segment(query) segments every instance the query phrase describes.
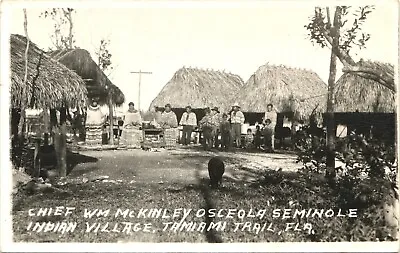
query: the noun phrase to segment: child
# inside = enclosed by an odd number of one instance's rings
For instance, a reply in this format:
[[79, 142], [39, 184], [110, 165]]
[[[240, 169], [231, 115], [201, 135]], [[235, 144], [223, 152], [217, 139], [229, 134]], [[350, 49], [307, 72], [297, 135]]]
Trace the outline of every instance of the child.
[[212, 146], [213, 130], [213, 120], [211, 114], [211, 110], [208, 108], [206, 108], [205, 111], [205, 116], [200, 120], [199, 124], [201, 129], [203, 133], [203, 144], [204, 150], [211, 150]]
[[260, 127], [260, 125], [257, 125], [256, 127], [256, 131], [254, 139], [255, 148], [259, 149], [260, 148], [262, 143], [260, 142], [262, 142], [261, 138], [262, 140], [262, 135]]
[[247, 149], [251, 149], [253, 146], [254, 137], [252, 133], [252, 131], [253, 130], [249, 129], [248, 128], [247, 133], [245, 137], [245, 148]]
[[222, 121], [221, 119], [220, 125], [221, 141], [221, 146], [222, 150], [228, 150], [229, 148], [231, 133], [230, 123], [228, 120], [228, 116], [225, 112], [222, 116]]

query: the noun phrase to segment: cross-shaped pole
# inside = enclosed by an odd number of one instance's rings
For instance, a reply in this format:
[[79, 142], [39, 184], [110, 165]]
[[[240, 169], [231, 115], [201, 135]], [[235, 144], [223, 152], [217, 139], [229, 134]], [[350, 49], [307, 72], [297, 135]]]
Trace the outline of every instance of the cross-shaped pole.
[[132, 71], [129, 73], [135, 74], [139, 74], [139, 81], [138, 96], [139, 97], [138, 100], [138, 107], [139, 111], [141, 109], [140, 105], [141, 91], [141, 75], [144, 74], [152, 74], [152, 72], [145, 72], [140, 70], [138, 71]]

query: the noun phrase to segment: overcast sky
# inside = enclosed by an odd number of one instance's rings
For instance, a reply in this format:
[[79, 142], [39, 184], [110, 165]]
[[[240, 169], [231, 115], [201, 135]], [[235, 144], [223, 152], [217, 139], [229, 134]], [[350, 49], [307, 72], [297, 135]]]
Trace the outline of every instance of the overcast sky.
[[[162, 88], [179, 68], [186, 66], [223, 70], [237, 74], [246, 82], [259, 66], [268, 62], [272, 64], [282, 64], [293, 67], [310, 69], [314, 71], [327, 83], [329, 72], [330, 51], [326, 48], [322, 49], [311, 44], [307, 37], [307, 31], [304, 27], [313, 11], [313, 5], [243, 4], [240, 9], [229, 5], [215, 5], [207, 3], [201, 6], [179, 5], [157, 7], [153, 5], [135, 6], [115, 6], [111, 8], [81, 8], [75, 5], [76, 11], [73, 17], [76, 45], [89, 51], [95, 59], [94, 53], [102, 38], [110, 39], [111, 43], [112, 62], [115, 69], [110, 76], [111, 81], [122, 89], [126, 96], [126, 101], [138, 102], [138, 76], [129, 73], [132, 71], [152, 71], [153, 75], [142, 75], [142, 109], [146, 109]], [[367, 49], [354, 51], [353, 56], [357, 61], [360, 57], [395, 64], [397, 60], [397, 5], [387, 4], [377, 6], [366, 22], [364, 31], [371, 34], [371, 38], [367, 45]], [[49, 37], [52, 32], [52, 21], [39, 18], [40, 12], [44, 10], [44, 6], [37, 8], [27, 8], [28, 18], [28, 30], [30, 39], [42, 48], [47, 49], [51, 44]], [[15, 6], [10, 13], [10, 33], [24, 34], [23, 23], [23, 12], [21, 6]]]

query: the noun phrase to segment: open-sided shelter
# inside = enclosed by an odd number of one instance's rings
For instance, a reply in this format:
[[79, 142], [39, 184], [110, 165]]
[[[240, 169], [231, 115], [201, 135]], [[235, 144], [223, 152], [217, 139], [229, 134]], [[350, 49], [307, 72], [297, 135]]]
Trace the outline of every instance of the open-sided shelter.
[[259, 67], [257, 71], [252, 75], [241, 90], [237, 100], [249, 123], [253, 125], [256, 121], [260, 122], [263, 115], [267, 108], [267, 105], [271, 103], [278, 112], [278, 121], [282, 120], [284, 115], [292, 120], [299, 121], [307, 121], [312, 113], [322, 113], [326, 107], [326, 103], [328, 87], [316, 73], [308, 70], [288, 67], [281, 65], [276, 65], [266, 64]]
[[[396, 111], [396, 93], [375, 81], [358, 75], [355, 73], [345, 73], [340, 77], [336, 83], [334, 91], [334, 100], [335, 118], [336, 124], [341, 124], [348, 127], [348, 132], [354, 130], [367, 135], [371, 130], [374, 136], [382, 138], [388, 138], [394, 140], [395, 138], [396, 119], [395, 115]], [[394, 67], [392, 64], [369, 61], [360, 61], [358, 64], [362, 66], [367, 66], [383, 73], [384, 72], [394, 76]]]
[[98, 98], [101, 105], [108, 104], [108, 94], [111, 94], [112, 102], [113, 104], [118, 106], [123, 104], [125, 99], [123, 92], [115, 85], [113, 84], [92, 58], [89, 52], [84, 49], [77, 48], [75, 49], [68, 49], [58, 50], [50, 52], [50, 56], [64, 65], [75, 72], [85, 80], [89, 98]]

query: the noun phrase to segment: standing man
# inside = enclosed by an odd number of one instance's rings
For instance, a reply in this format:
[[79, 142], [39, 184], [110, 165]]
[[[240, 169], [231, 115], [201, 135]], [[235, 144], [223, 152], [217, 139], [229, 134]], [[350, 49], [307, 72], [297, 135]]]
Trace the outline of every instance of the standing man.
[[269, 136], [265, 136], [266, 143], [266, 147], [269, 147], [273, 153], [274, 149], [274, 141], [275, 129], [277, 121], [277, 113], [274, 109], [272, 104], [268, 104], [267, 106], [267, 110], [265, 113], [264, 118], [264, 122], [266, 125], [266, 134]]
[[219, 134], [220, 130], [219, 127], [221, 120], [221, 115], [218, 107], [214, 107], [213, 109], [212, 107], [212, 111], [213, 127], [213, 145], [215, 148], [219, 148]]
[[241, 147], [241, 127], [243, 123], [244, 125], [245, 119], [244, 114], [240, 111], [240, 107], [237, 102], [233, 106], [233, 110], [231, 113], [230, 117], [231, 121], [232, 133], [232, 141], [236, 143], [236, 147], [239, 148]]
[[199, 122], [199, 124], [203, 134], [203, 147], [205, 151], [207, 151], [211, 150], [212, 146], [213, 130], [213, 126], [214, 126], [212, 117], [211, 112], [212, 111], [208, 108], [206, 108], [205, 111], [205, 115]]
[[183, 132], [181, 142], [184, 145], [188, 145], [189, 143], [190, 145], [192, 132], [197, 125], [197, 118], [195, 113], [191, 111], [191, 106], [187, 106], [186, 108], [186, 112], [184, 112], [181, 118], [180, 123], [183, 127]]

